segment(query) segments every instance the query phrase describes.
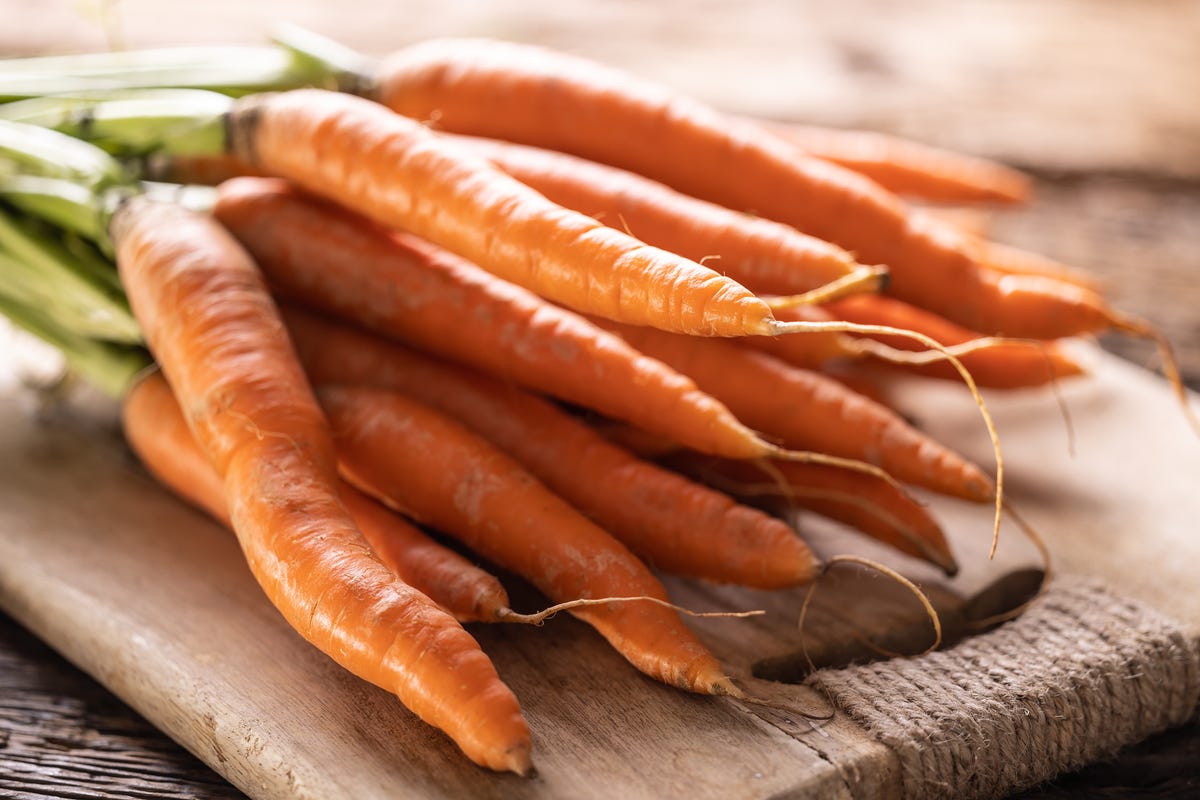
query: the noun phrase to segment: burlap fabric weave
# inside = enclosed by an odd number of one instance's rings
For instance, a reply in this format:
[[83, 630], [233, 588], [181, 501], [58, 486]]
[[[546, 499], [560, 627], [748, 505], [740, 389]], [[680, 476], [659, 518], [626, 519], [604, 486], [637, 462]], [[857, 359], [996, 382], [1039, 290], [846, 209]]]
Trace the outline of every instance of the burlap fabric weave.
[[900, 766], [903, 798], [981, 798], [1002, 796], [1111, 755], [1120, 748], [1193, 717], [1200, 699], [1200, 643], [1184, 635], [1177, 625], [1144, 605], [1115, 597], [1095, 581], [1062, 576], [1023, 616], [985, 635], [970, 638], [951, 649], [920, 657], [815, 673], [808, 682], [829, 692], [836, 705], [896, 753]]

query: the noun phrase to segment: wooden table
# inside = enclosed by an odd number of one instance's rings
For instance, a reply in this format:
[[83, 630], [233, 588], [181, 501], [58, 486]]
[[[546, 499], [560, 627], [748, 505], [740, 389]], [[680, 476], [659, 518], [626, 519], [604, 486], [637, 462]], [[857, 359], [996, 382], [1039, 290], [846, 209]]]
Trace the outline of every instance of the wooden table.
[[[1094, 270], [1104, 277], [1118, 306], [1156, 321], [1175, 343], [1189, 384], [1200, 389], [1200, 171], [1200, 60], [1200, 6], [1184, 1], [1094, 5], [1083, 0], [1025, 3], [910, 2], [899, 6], [876, 0], [831, 5], [814, 2], [710, 3], [695, 11], [683, 3], [495, 2], [448, 12], [443, 2], [357, 3], [352, 14], [334, 3], [127, 0], [118, 6], [113, 36], [134, 46], [170, 41], [253, 40], [275, 20], [291, 18], [374, 54], [428, 35], [458, 33], [493, 35], [563, 47], [667, 81], [732, 110], [839, 125], [872, 127], [1011, 161], [1038, 177], [1038, 201], [1028, 209], [995, 215], [994, 236]], [[237, 797], [238, 792], [7, 618], [0, 617], [0, 797]], [[1137, 787], [1143, 796], [1170, 797], [1200, 790], [1200, 730], [1195, 726], [1146, 741], [1112, 764], [1096, 766], [1026, 795], [1030, 797], [1122, 796]], [[46, 0], [33, 11], [18, 0], [0, 0], [0, 17], [23, 21], [0, 30], [0, 53], [9, 55], [104, 46], [104, 28], [67, 0]], [[1140, 363], [1153, 358], [1146, 343], [1105, 336], [1101, 344]]]

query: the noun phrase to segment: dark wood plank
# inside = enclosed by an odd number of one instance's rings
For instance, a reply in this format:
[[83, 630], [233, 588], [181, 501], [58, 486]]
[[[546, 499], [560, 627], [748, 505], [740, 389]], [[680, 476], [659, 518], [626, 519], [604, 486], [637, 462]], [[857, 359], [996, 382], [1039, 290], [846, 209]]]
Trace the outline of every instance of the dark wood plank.
[[4, 614], [0, 613], [0, 796], [16, 798], [130, 798], [191, 798], [195, 800], [232, 800], [245, 796], [98, 684]]

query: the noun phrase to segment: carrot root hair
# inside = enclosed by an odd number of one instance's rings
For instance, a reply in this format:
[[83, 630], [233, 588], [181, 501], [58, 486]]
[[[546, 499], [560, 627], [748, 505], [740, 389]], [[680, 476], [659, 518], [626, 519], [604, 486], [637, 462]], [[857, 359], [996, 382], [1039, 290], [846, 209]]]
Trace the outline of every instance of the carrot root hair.
[[[822, 576], [839, 563], [854, 563], [874, 570], [895, 580], [907, 588], [918, 598], [931, 621], [935, 634], [933, 643], [918, 655], [925, 655], [938, 648], [942, 641], [942, 630], [940, 618], [925, 593], [911, 581], [888, 567], [872, 560], [854, 555], [846, 554], [832, 557], [823, 565]], [[773, 700], [755, 697], [744, 691], [736, 699], [741, 702], [793, 714], [813, 723], [830, 721], [836, 717], [836, 704], [827, 690], [818, 688], [818, 692], [823, 696], [829, 710], [821, 715]], [[817, 668], [807, 649], [804, 628], [808, 610], [818, 584], [819, 578], [809, 586], [801, 607], [797, 625], [799, 630], [801, 651], [807, 663], [809, 674], [817, 672]], [[909, 654], [895, 653], [875, 645], [863, 637], [857, 637], [874, 650], [887, 657], [902, 657]]]
[[819, 464], [866, 474], [880, 479], [899, 491], [907, 495], [907, 491], [901, 483], [883, 468], [868, 462], [811, 451], [801, 450], [790, 450], [764, 442], [768, 449], [765, 455], [770, 458], [800, 463]]
[[[916, 596], [930, 620], [934, 631], [934, 638], [931, 644], [916, 656], [922, 656], [932, 652], [942, 645], [943, 631], [939, 615], [926, 594], [913, 582], [896, 571], [874, 560], [851, 554], [843, 554], [831, 557], [825, 562], [821, 575], [827, 574], [830, 569], [840, 563], [852, 563], [878, 572], [901, 584]], [[819, 576], [809, 587], [803, 600], [797, 624], [800, 635], [801, 650], [811, 672], [816, 672], [816, 667], [807, 650], [804, 628], [808, 610], [820, 579]], [[863, 639], [871, 648], [889, 658], [901, 657], [909, 655], [895, 652], [880, 647]]]
[[1009, 503], [1007, 509], [1009, 515], [1016, 523], [1021, 531], [1037, 549], [1042, 560], [1043, 579], [1037, 591], [1024, 602], [1002, 613], [980, 619], [969, 621], [968, 626], [973, 630], [986, 630], [1019, 616], [1047, 592], [1055, 575], [1052, 556], [1044, 537], [1015, 510]]
[[1116, 330], [1138, 338], [1149, 339], [1155, 343], [1162, 365], [1163, 374], [1172, 387], [1185, 417], [1196, 436], [1200, 437], [1200, 418], [1190, 402], [1172, 345], [1160, 330], [1145, 320], [1126, 315], [1114, 314], [1113, 325]]
[[1025, 345], [1041, 349], [1051, 364], [1047, 349], [1047, 344], [1044, 340], [1023, 338], [992, 336], [985, 336], [955, 345], [946, 345], [940, 350], [913, 351], [901, 350], [870, 338], [855, 339], [853, 347], [860, 355], [868, 355], [887, 362], [900, 365], [919, 366], [949, 361], [975, 352], [1000, 346]]
[[500, 610], [499, 621], [540, 626], [560, 612], [582, 607], [604, 605], [612, 603], [639, 602], [647, 602], [659, 605], [694, 618], [746, 618], [765, 615], [765, 610], [754, 610], [739, 612], [698, 612], [652, 596], [651, 595], [595, 598], [582, 598], [555, 604], [535, 613], [525, 614], [508, 609]]
[[993, 558], [998, 545], [1003, 512], [1004, 462], [999, 437], [993, 418], [971, 373], [951, 350], [927, 335], [914, 331], [888, 326], [859, 324], [840, 321], [783, 321], [773, 320], [769, 325], [772, 335], [808, 332], [839, 332], [897, 336], [911, 339], [939, 353], [952, 365], [962, 378], [980, 411], [992, 445], [996, 464], [995, 493], [995, 508], [992, 543], [989, 553], [989, 559]]
[[[855, 507], [873, 515], [890, 526], [907, 541], [920, 551], [923, 557], [940, 568], [950, 578], [959, 572], [959, 565], [952, 557], [937, 550], [898, 517], [877, 504], [850, 492], [833, 490], [798, 487], [789, 484], [779, 485], [775, 482], [756, 484], [735, 481], [722, 476], [701, 474], [705, 481], [728, 493], [744, 497], [781, 496], [788, 504], [790, 511], [798, 511], [798, 498], [823, 499]], [[756, 466], [765, 467], [770, 462], [756, 462]], [[767, 474], [775, 481], [775, 475]]]
[[885, 290], [889, 281], [889, 272], [884, 265], [858, 267], [849, 274], [806, 292], [800, 294], [767, 298], [763, 300], [772, 311], [808, 305], [817, 305], [830, 302], [850, 295], [862, 293], [879, 293]]

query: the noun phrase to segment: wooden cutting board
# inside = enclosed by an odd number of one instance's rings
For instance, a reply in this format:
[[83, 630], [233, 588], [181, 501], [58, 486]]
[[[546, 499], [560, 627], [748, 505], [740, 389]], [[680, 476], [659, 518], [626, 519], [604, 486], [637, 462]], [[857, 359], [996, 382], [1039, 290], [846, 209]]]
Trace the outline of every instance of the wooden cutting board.
[[[640, 677], [586, 627], [565, 617], [541, 627], [475, 626], [474, 631], [522, 702], [534, 733], [537, 777], [528, 780], [485, 772], [468, 764], [445, 737], [415, 720], [393, 697], [348, 675], [290, 631], [257, 590], [230, 535], [164, 493], [144, 474], [120, 442], [112, 406], [91, 400], [62, 403], [48, 410], [29, 392], [12, 386], [0, 392], [0, 605], [252, 797], [746, 797], [888, 797], [897, 794], [895, 758], [845, 717], [815, 729], [795, 715], [757, 710], [729, 700], [688, 696]], [[988, 396], [1004, 441], [1012, 500], [1050, 541], [1059, 568], [1104, 577], [1116, 593], [1147, 602], [1200, 636], [1200, 593], [1197, 588], [1200, 447], [1162, 380], [1088, 348], [1095, 376], [1062, 387], [1074, 430], [1074, 455], [1053, 397], [1043, 392]], [[851, 551], [882, 557], [951, 605], [1013, 569], [1038, 563], [1033, 550], [1007, 525], [997, 560], [986, 562], [991, 517], [984, 508], [934, 499], [964, 569], [954, 581], [940, 580], [934, 570], [838, 530], [805, 520], [806, 534], [823, 554]], [[754, 592], [670, 580], [673, 597], [692, 608], [768, 609], [755, 620], [704, 620], [695, 627], [736, 675], [749, 677], [757, 663], [794, 652], [800, 592]], [[819, 592], [807, 635], [819, 647], [845, 640], [852, 625], [873, 636], [908, 624], [914, 649], [926, 635], [900, 590], [882, 580], [848, 572], [832, 573]], [[899, 403], [918, 423], [986, 465], [990, 454], [976, 410], [955, 386], [916, 384], [904, 388]], [[822, 712], [824, 700], [803, 686], [757, 681], [753, 690], [792, 706]]]

